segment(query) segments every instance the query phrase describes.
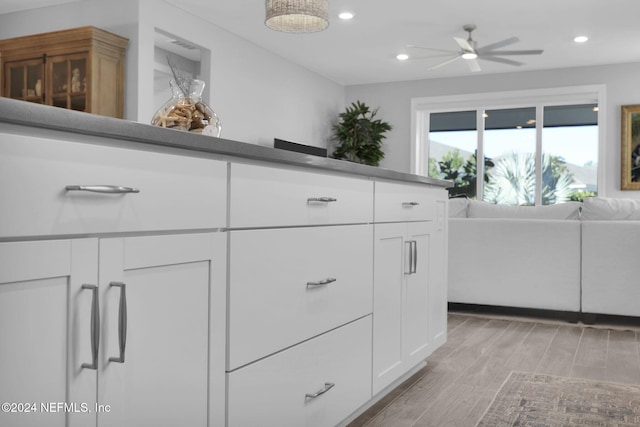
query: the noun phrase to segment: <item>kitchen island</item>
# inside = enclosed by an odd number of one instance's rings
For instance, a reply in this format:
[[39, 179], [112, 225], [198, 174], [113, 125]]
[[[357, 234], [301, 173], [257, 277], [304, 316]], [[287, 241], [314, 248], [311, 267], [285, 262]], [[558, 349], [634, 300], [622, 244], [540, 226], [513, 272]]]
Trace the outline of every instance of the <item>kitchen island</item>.
[[[424, 359], [446, 341], [446, 291], [447, 181], [222, 139], [159, 128], [153, 126], [0, 98], [0, 337], [3, 341], [0, 400], [16, 403], [16, 411], [0, 412], [0, 424], [20, 426], [37, 421], [44, 425], [189, 426], [329, 426], [345, 424], [425, 364]], [[18, 411], [17, 403], [63, 402], [62, 411]]]

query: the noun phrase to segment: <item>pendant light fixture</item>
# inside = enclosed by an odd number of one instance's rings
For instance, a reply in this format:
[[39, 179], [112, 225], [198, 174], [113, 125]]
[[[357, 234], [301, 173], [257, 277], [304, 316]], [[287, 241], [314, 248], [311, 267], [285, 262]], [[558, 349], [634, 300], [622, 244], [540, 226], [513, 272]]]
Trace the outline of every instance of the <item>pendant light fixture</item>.
[[270, 28], [277, 31], [296, 33], [305, 33], [322, 31], [327, 28], [329, 24], [328, 17], [328, 0], [266, 0], [266, 17], [265, 24]]

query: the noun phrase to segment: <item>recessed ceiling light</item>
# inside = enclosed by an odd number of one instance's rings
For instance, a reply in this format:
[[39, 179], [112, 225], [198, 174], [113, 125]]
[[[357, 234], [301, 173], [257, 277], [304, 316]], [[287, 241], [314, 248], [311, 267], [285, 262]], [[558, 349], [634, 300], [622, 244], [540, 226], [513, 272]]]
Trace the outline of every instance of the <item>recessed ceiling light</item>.
[[354, 15], [355, 17], [354, 13], [346, 11], [345, 12], [341, 12], [338, 16], [340, 19], [344, 20], [348, 20], [353, 19]]
[[409, 55], [405, 54], [399, 54], [395, 57], [399, 60], [402, 61], [409, 59]]
[[589, 40], [587, 36], [578, 36], [573, 39], [575, 43], [583, 43]]

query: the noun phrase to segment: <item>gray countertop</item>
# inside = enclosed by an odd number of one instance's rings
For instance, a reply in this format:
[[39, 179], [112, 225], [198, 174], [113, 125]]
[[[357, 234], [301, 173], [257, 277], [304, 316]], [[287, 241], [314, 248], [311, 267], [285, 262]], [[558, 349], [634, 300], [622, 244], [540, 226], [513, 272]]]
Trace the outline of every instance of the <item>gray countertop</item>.
[[263, 146], [162, 128], [140, 123], [90, 114], [0, 97], [0, 124], [5, 123], [111, 138], [139, 143], [183, 149], [236, 157], [339, 172], [371, 177], [427, 184], [444, 187], [452, 187], [452, 182], [344, 161], [287, 151]]

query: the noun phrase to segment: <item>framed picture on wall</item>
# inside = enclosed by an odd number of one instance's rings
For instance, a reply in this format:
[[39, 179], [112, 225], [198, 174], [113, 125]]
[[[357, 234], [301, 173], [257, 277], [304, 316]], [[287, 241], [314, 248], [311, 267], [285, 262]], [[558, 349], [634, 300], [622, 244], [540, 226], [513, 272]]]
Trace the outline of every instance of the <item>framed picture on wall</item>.
[[621, 190], [640, 190], [640, 105], [626, 105], [621, 107]]

